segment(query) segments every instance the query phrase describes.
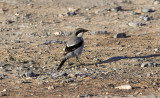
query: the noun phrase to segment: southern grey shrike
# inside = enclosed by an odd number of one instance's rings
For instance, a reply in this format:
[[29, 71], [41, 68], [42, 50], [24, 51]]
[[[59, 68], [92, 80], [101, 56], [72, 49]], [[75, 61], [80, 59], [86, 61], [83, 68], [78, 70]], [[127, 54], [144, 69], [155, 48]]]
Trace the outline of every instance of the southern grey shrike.
[[65, 48], [64, 57], [58, 67], [57, 70], [60, 70], [63, 65], [67, 59], [71, 58], [76, 57], [77, 61], [78, 59], [78, 58], [82, 53], [82, 52], [84, 45], [83, 34], [88, 31], [88, 30], [81, 28], [77, 28], [74, 33], [73, 33], [71, 37], [68, 41]]

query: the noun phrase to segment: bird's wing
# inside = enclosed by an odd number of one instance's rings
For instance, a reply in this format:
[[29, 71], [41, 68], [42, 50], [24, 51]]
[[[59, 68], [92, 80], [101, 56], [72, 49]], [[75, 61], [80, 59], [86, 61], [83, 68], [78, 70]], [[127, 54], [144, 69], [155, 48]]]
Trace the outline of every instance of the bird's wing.
[[65, 51], [64, 55], [65, 55], [70, 52], [75, 50], [80, 47], [81, 47], [82, 43], [83, 45], [83, 40], [80, 41], [80, 42], [74, 45], [70, 46], [67, 46], [66, 44]]

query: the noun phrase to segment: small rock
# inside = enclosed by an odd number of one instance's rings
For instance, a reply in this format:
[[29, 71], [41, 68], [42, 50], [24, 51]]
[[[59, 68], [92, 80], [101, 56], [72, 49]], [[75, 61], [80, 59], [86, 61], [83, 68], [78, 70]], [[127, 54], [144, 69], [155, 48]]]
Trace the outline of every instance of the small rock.
[[1, 92], [6, 92], [7, 90], [8, 89], [3, 89], [4, 90]]
[[47, 77], [43, 76], [42, 76], [38, 79], [43, 80], [47, 79]]
[[132, 15], [136, 15], [137, 13], [133, 11], [131, 11], [130, 14]]
[[150, 18], [146, 16], [143, 18], [145, 21], [149, 21], [150, 19]]
[[73, 8], [69, 7], [68, 10], [68, 11], [75, 12], [79, 10], [78, 8]]
[[156, 63], [150, 62], [143, 62], [141, 65], [141, 67], [156, 67], [158, 65]]
[[0, 80], [4, 79], [7, 75], [3, 74], [0, 74]]
[[117, 33], [119, 34], [115, 34], [114, 37], [115, 38], [126, 38], [126, 34], [124, 33]]
[[68, 74], [64, 72], [60, 73], [54, 73], [50, 76], [53, 78], [55, 78], [63, 76], [67, 76]]
[[152, 4], [156, 5], [160, 4], [160, 1], [154, 1], [154, 3]]
[[71, 73], [71, 74], [68, 75], [72, 78], [75, 78], [75, 75]]
[[116, 6], [118, 7], [111, 8], [111, 11], [118, 12], [118, 11], [122, 11], [122, 7], [120, 6]]
[[126, 3], [131, 4], [131, 1], [129, 0], [120, 0], [121, 3]]
[[68, 83], [74, 82], [74, 79], [70, 78], [68, 79], [67, 79], [63, 82]]
[[115, 87], [115, 89], [120, 89], [129, 90], [133, 88], [129, 85], [123, 85]]
[[93, 46], [95, 47], [100, 45], [98, 43], [94, 43]]
[[21, 41], [19, 40], [12, 40], [12, 42], [17, 43], [21, 43]]
[[89, 70], [87, 69], [89, 68], [84, 68], [85, 71]]
[[71, 12], [67, 12], [66, 15], [67, 16], [72, 16], [77, 15], [77, 12], [75, 11]]
[[31, 15], [32, 14], [26, 14], [25, 17], [27, 19], [29, 19]]
[[64, 35], [64, 32], [58, 31], [60, 32], [54, 32], [54, 35]]
[[50, 86], [49, 85], [48, 90], [54, 89], [54, 86]]
[[0, 93], [0, 96], [6, 96], [8, 95], [4, 93]]
[[142, 12], [146, 13], [153, 12], [153, 10], [148, 8], [144, 8], [143, 10], [142, 8]]
[[147, 21], [149, 21], [151, 19], [147, 16], [140, 16], [141, 19]]
[[18, 81], [14, 82], [20, 84], [24, 82], [21, 80], [17, 80]]
[[44, 45], [48, 45], [54, 43], [62, 44], [63, 42], [62, 41], [54, 40], [48, 40], [50, 41], [46, 41], [41, 44]]
[[153, 74], [149, 73], [148, 72], [147, 77], [151, 77], [152, 75]]
[[115, 87], [114, 84], [108, 84], [108, 87], [113, 88]]
[[155, 52], [159, 52], [160, 50], [160, 48], [158, 48], [154, 49]]
[[128, 25], [134, 27], [142, 26], [142, 23], [136, 22], [129, 22]]
[[140, 55], [144, 53], [141, 52], [137, 52], [139, 53], [136, 53], [136, 55]]
[[75, 75], [75, 77], [79, 77], [84, 78], [88, 76], [88, 74], [86, 73], [80, 72], [76, 72]]
[[35, 73], [31, 71], [27, 71], [25, 74], [26, 77], [35, 77], [37, 75]]
[[90, 32], [91, 35], [103, 34], [107, 34], [109, 32], [105, 31], [93, 31], [95, 32]]

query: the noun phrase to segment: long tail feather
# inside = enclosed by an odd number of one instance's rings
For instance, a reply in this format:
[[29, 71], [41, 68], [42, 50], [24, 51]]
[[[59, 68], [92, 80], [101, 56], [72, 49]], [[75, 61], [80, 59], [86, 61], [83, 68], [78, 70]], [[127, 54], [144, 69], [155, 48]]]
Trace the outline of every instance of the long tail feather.
[[63, 65], [67, 59], [65, 57], [61, 62], [57, 69], [58, 70], [60, 70]]

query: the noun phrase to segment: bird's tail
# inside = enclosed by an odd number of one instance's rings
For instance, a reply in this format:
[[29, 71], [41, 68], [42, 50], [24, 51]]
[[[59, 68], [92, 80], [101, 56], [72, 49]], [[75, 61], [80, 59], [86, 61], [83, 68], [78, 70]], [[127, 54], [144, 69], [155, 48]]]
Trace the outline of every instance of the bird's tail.
[[57, 69], [58, 70], [60, 70], [63, 65], [67, 59], [65, 58], [64, 58], [59, 65]]

